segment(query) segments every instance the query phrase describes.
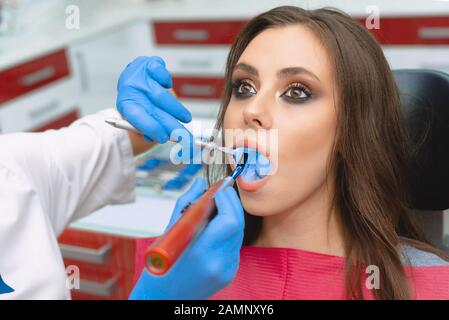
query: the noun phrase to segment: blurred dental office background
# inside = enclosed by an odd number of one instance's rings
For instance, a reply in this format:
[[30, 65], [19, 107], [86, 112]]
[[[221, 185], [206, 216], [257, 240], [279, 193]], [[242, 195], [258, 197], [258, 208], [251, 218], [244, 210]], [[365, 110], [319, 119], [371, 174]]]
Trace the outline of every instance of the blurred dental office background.
[[[368, 23], [382, 46], [392, 68], [427, 68], [449, 72], [449, 1], [425, 0], [279, 1], [263, 0], [0, 0], [0, 132], [39, 131], [63, 127], [82, 116], [115, 106], [117, 80], [120, 73], [129, 62], [139, 55], [159, 55], [166, 61], [168, 70], [172, 73], [175, 92], [194, 117], [191, 127], [201, 127], [197, 135], [207, 135], [213, 125], [218, 110], [227, 53], [232, 39], [247, 20], [259, 13], [282, 4], [313, 8], [332, 6], [347, 12], [363, 24]], [[134, 264], [134, 243], [136, 238], [160, 235], [167, 223], [176, 198], [203, 169], [198, 165], [174, 166], [167, 160], [168, 146], [158, 146], [136, 159], [137, 202], [132, 205], [110, 206], [72, 224], [59, 239], [65, 263], [79, 265], [81, 269], [81, 288], [73, 292], [73, 299], [106, 298], [126, 298], [131, 290]], [[449, 216], [445, 213], [439, 217], [440, 223], [430, 226], [435, 241], [449, 244]], [[370, 18], [379, 14], [379, 29]]]

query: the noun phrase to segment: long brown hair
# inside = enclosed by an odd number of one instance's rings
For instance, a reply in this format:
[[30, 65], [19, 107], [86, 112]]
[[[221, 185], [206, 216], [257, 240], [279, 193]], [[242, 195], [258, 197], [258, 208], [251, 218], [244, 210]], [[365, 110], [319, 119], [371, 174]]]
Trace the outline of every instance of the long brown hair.
[[[412, 298], [398, 250], [401, 244], [408, 242], [421, 249], [440, 254], [428, 242], [412, 218], [408, 203], [408, 169], [410, 150], [397, 88], [391, 71], [380, 46], [370, 33], [349, 16], [334, 9], [305, 10], [295, 6], [282, 6], [263, 13], [250, 20], [235, 39], [228, 56], [225, 75], [225, 87], [216, 125], [217, 130], [222, 129], [223, 119], [232, 94], [231, 77], [233, 70], [241, 55], [252, 39], [266, 29], [294, 24], [300, 24], [310, 29], [321, 41], [327, 51], [333, 67], [338, 93], [338, 107], [336, 136], [327, 173], [333, 172], [334, 184], [333, 207], [337, 210], [343, 229], [346, 258], [346, 289], [348, 298], [362, 299], [363, 266], [376, 265], [381, 273], [380, 289], [373, 292], [377, 299], [408, 299]], [[251, 244], [260, 234], [262, 218], [245, 213], [245, 244]], [[210, 184], [229, 171], [229, 167], [221, 167], [221, 172], [209, 166], [207, 172]]]

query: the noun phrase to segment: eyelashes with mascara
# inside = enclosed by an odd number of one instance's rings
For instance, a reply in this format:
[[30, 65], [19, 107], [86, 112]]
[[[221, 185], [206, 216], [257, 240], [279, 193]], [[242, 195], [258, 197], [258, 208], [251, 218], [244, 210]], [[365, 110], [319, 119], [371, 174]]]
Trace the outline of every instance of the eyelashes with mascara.
[[[303, 103], [313, 96], [311, 90], [304, 85], [298, 82], [294, 82], [290, 83], [286, 90], [283, 92], [281, 96], [286, 102], [296, 104]], [[257, 92], [253, 85], [248, 81], [244, 79], [237, 79], [232, 81], [231, 85], [232, 89], [232, 94], [238, 99], [246, 99], [251, 97], [257, 93]]]

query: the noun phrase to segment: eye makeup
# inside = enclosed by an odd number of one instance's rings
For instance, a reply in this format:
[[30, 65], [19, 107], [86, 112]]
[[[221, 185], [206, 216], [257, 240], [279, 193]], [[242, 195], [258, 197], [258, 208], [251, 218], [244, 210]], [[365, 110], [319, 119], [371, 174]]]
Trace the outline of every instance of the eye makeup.
[[303, 103], [307, 100], [312, 96], [310, 89], [301, 83], [299, 82], [294, 82], [289, 85], [287, 90], [281, 95], [287, 102], [292, 103]]
[[[303, 103], [313, 96], [311, 90], [300, 82], [291, 82], [287, 87], [287, 89], [279, 96], [283, 99], [288, 103], [295, 104]], [[257, 91], [248, 79], [241, 79], [237, 78], [237, 79], [232, 80], [231, 86], [232, 86], [232, 95], [238, 99], [246, 99], [251, 97], [258, 93]]]
[[232, 92], [235, 97], [243, 99], [244, 98], [248, 98], [257, 93], [256, 89], [254, 87], [248, 80], [242, 79], [235, 79], [237, 80], [233, 80], [231, 84], [232, 88]]

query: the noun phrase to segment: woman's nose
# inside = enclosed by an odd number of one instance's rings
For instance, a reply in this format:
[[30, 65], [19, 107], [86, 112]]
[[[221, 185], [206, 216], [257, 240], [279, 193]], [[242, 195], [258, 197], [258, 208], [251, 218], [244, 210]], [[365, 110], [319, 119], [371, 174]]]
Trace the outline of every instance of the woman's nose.
[[270, 104], [267, 98], [259, 97], [247, 105], [243, 111], [243, 118], [246, 126], [253, 129], [263, 129], [267, 130], [272, 128], [272, 118], [271, 111], [269, 107]]

